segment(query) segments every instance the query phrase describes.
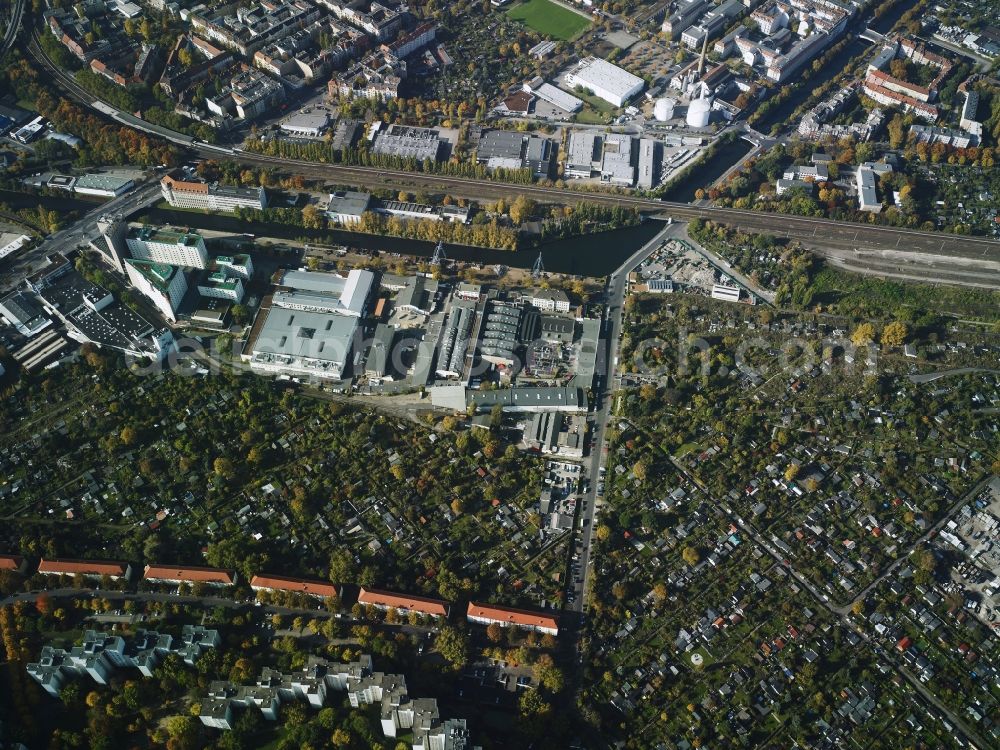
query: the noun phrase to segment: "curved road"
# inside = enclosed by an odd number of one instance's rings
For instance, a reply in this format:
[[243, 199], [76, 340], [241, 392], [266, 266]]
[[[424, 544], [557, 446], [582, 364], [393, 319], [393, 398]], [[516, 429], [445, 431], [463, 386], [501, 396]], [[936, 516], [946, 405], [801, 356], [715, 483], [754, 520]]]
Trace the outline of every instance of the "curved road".
[[0, 43], [0, 57], [2, 57], [8, 52], [17, 36], [20, 26], [26, 0], [16, 0], [12, 10], [10, 23], [5, 33], [2, 43]]

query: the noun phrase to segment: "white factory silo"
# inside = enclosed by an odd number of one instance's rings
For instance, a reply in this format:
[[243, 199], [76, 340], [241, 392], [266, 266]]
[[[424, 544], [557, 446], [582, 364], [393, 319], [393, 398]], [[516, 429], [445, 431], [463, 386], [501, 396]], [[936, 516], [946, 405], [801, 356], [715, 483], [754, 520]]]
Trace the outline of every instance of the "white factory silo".
[[712, 104], [711, 99], [706, 97], [701, 96], [691, 101], [688, 108], [686, 119], [687, 125], [692, 128], [703, 128], [707, 127], [709, 123]]
[[669, 98], [660, 98], [655, 102], [654, 109], [654, 119], [660, 122], [666, 122], [674, 117], [675, 101]]

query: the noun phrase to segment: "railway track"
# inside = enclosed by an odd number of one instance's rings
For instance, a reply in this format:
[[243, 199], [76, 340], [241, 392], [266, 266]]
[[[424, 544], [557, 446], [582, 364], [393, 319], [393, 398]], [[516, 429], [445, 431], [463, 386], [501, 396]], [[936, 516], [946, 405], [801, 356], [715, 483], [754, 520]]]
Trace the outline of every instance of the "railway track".
[[[309, 177], [358, 187], [417, 188], [446, 192], [456, 196], [480, 199], [506, 198], [519, 193], [543, 203], [572, 204], [582, 201], [634, 208], [651, 216], [689, 221], [698, 218], [726, 224], [745, 230], [788, 237], [801, 241], [821, 256], [850, 263], [863, 272], [885, 274], [884, 263], [843, 260], [843, 248], [890, 250], [909, 274], [920, 274], [944, 282], [1000, 289], [1000, 242], [990, 239], [809, 217], [793, 216], [658, 200], [635, 196], [581, 191], [537, 185], [515, 185], [474, 178], [464, 178], [373, 167], [320, 163], [252, 153], [236, 148], [205, 143], [178, 132], [150, 124], [101, 102], [79, 85], [73, 77], [50, 62], [39, 46], [35, 29], [28, 44], [28, 52], [75, 100], [122, 124], [168, 140], [206, 159], [228, 158], [243, 164], [271, 167]], [[977, 265], [970, 274], [969, 261]]]

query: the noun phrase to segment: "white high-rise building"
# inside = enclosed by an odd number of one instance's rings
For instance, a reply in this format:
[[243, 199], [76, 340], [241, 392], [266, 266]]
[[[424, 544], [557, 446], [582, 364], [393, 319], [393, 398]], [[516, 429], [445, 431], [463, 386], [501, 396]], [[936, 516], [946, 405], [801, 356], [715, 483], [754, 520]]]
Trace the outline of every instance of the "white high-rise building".
[[156, 263], [191, 267], [202, 269], [207, 268], [208, 254], [204, 240], [199, 234], [177, 232], [155, 227], [144, 226], [129, 230], [126, 241], [133, 258]]
[[172, 322], [176, 320], [176, 311], [188, 289], [187, 282], [183, 269], [168, 264], [132, 259], [126, 259], [125, 266], [128, 277], [133, 286], [156, 305], [165, 318]]

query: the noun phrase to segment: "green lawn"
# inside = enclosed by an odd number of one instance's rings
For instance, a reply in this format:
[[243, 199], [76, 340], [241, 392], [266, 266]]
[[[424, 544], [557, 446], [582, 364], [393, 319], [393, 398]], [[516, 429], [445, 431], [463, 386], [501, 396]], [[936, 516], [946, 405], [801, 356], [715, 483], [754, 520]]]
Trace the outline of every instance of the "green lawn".
[[541, 34], [560, 40], [570, 40], [591, 26], [590, 21], [582, 15], [547, 0], [526, 0], [508, 11], [508, 15], [513, 19], [521, 21]]

